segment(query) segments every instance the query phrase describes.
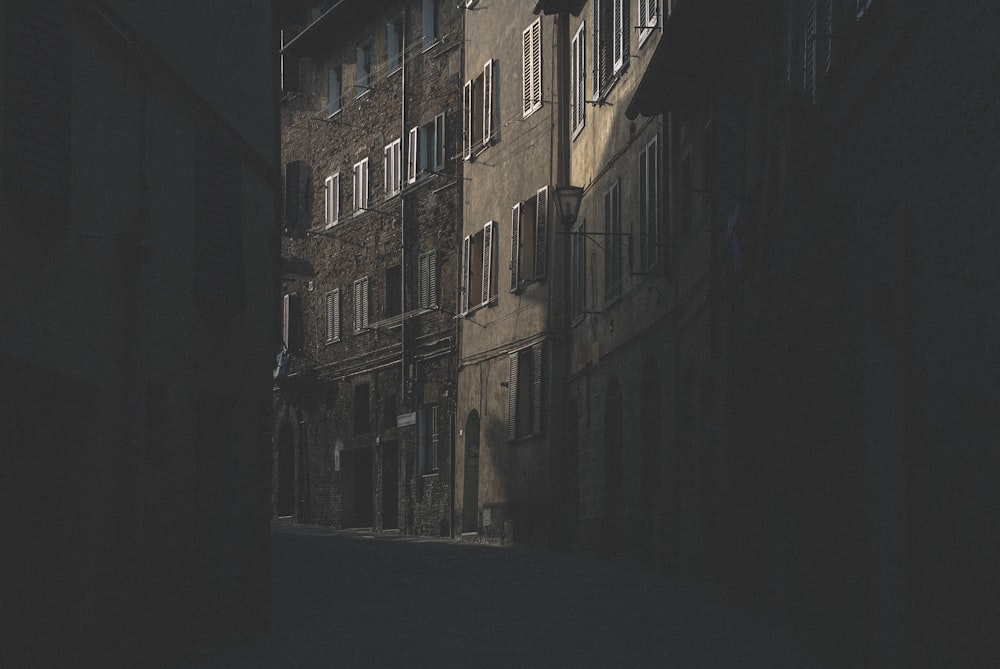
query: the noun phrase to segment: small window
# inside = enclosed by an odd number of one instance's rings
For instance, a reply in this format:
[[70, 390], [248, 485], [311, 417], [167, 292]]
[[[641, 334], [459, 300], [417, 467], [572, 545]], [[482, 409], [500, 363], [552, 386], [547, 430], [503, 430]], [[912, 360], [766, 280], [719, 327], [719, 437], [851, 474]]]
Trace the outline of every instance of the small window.
[[371, 431], [370, 384], [363, 383], [355, 386], [354, 391], [354, 422], [355, 434], [364, 434]]
[[335, 226], [339, 222], [340, 204], [340, 175], [337, 173], [326, 178], [325, 183], [325, 223], [327, 228]]
[[340, 289], [335, 289], [325, 294], [326, 310], [326, 343], [328, 344], [336, 342], [340, 340]]
[[519, 290], [525, 282], [542, 280], [546, 275], [547, 264], [548, 187], [543, 187], [529, 200], [514, 205], [512, 209], [511, 267], [511, 293]]
[[387, 23], [387, 63], [388, 73], [391, 74], [399, 70], [402, 65], [404, 26], [403, 16], [399, 15]]
[[439, 469], [438, 456], [440, 441], [440, 407], [436, 404], [422, 406], [419, 415], [419, 435], [419, 467], [422, 474], [432, 473]]
[[609, 300], [619, 295], [622, 288], [622, 241], [620, 184], [616, 182], [605, 194], [604, 200], [605, 218], [605, 300]]
[[484, 66], [483, 73], [465, 83], [463, 94], [464, 157], [470, 160], [474, 154], [488, 146], [495, 138], [494, 120], [496, 105], [496, 95], [493, 84], [495, 77], [496, 60], [490, 60]]
[[369, 325], [369, 280], [367, 276], [354, 282], [354, 304], [355, 326], [355, 333], [360, 333], [368, 329]]
[[332, 116], [341, 110], [342, 105], [341, 100], [342, 95], [341, 74], [341, 68], [338, 66], [329, 68], [328, 95], [328, 116]]
[[543, 401], [542, 384], [543, 376], [542, 341], [531, 346], [509, 353], [508, 402], [508, 440], [513, 441], [518, 439], [540, 435], [543, 429]]
[[353, 176], [353, 191], [354, 215], [358, 215], [368, 208], [369, 194], [369, 163], [368, 158], [365, 158], [354, 165]]
[[496, 248], [496, 223], [491, 221], [482, 230], [465, 238], [463, 248], [462, 292], [462, 311], [466, 313], [481, 306], [489, 304], [496, 300], [496, 280], [494, 272]]
[[419, 255], [419, 304], [421, 308], [430, 308], [438, 305], [440, 301], [439, 297], [438, 276], [438, 253], [436, 249]]
[[384, 148], [384, 178], [385, 196], [388, 198], [398, 194], [401, 188], [402, 170], [402, 146], [401, 139], [397, 138]]
[[372, 50], [371, 41], [368, 41], [358, 46], [356, 52], [356, 97], [360, 97], [367, 93], [371, 90], [370, 83], [370, 70], [372, 62]]
[[439, 18], [437, 4], [437, 0], [423, 0], [422, 7], [423, 49], [428, 49], [436, 42], [439, 37]]
[[413, 183], [429, 174], [441, 171], [444, 166], [445, 151], [444, 142], [444, 113], [437, 115], [434, 120], [423, 125], [412, 128], [409, 133], [407, 148], [408, 153], [407, 164], [407, 183]]
[[586, 72], [585, 26], [582, 22], [572, 41], [571, 50], [571, 90], [570, 94], [571, 112], [571, 124], [574, 137], [582, 130], [585, 124], [586, 110], [585, 90]]
[[527, 117], [542, 107], [541, 21], [540, 17], [522, 32], [522, 75], [523, 117]]
[[604, 98], [619, 75], [628, 67], [630, 58], [630, 11], [629, 0], [594, 0], [594, 24], [593, 29], [594, 43], [593, 66], [593, 96], [596, 101]]
[[401, 268], [398, 264], [386, 269], [385, 276], [385, 299], [384, 318], [390, 318], [398, 315], [402, 313], [402, 292], [401, 281], [402, 277]]

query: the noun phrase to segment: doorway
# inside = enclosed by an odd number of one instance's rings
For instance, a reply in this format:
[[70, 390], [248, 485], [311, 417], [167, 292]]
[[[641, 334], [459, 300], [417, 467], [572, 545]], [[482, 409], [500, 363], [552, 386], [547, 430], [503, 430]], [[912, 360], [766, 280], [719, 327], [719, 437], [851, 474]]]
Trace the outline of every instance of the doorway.
[[480, 420], [478, 412], [473, 409], [468, 416], [465, 427], [465, 458], [463, 498], [462, 532], [478, 532], [479, 467], [480, 439]]
[[399, 479], [399, 451], [397, 442], [389, 442], [382, 445], [381, 472], [381, 491], [382, 495], [381, 524], [383, 530], [398, 529]]
[[361, 448], [344, 451], [342, 455], [343, 480], [342, 497], [342, 527], [346, 528], [359, 527], [373, 527], [373, 473], [372, 454], [370, 448]]

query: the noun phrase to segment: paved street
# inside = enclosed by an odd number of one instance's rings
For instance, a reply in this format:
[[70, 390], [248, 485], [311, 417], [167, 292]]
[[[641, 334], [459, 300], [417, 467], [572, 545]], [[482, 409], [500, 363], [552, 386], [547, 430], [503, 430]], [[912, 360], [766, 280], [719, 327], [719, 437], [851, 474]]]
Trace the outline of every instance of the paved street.
[[272, 533], [273, 609], [269, 634], [246, 648], [206, 651], [191, 667], [251, 667], [282, 668], [327, 667], [797, 667], [814, 665], [767, 626], [740, 615], [708, 597], [701, 596], [627, 564], [579, 554], [552, 553], [540, 549], [504, 548], [408, 537], [381, 537], [308, 526], [277, 526]]

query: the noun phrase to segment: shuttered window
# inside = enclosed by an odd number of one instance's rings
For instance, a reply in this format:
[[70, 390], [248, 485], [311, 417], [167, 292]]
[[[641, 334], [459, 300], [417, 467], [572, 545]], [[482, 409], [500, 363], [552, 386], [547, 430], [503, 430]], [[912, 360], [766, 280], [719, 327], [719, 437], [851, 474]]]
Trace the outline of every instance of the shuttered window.
[[466, 82], [463, 89], [463, 154], [466, 159], [471, 159], [474, 154], [487, 146], [496, 139], [496, 94], [494, 83], [496, 76], [496, 61], [492, 58], [484, 66], [482, 74]]
[[355, 326], [355, 332], [359, 333], [367, 329], [369, 325], [369, 278], [365, 277], [354, 282], [354, 304]]
[[540, 17], [522, 32], [522, 76], [523, 116], [527, 117], [542, 107], [541, 22]]
[[547, 239], [549, 200], [549, 191], [546, 185], [538, 190], [535, 196], [526, 201], [515, 204], [512, 208], [511, 239], [511, 260], [510, 265], [511, 273], [510, 290], [515, 293], [525, 282], [545, 279], [547, 267]]
[[358, 215], [368, 208], [369, 192], [369, 179], [368, 158], [365, 158], [354, 165], [353, 177], [353, 189], [354, 215]]
[[491, 221], [482, 230], [465, 238], [463, 245], [461, 296], [463, 314], [482, 306], [496, 301], [496, 278], [494, 269], [496, 264], [496, 223]]
[[327, 344], [336, 342], [340, 340], [340, 289], [335, 289], [325, 294], [326, 310], [326, 335], [325, 339]]
[[659, 4], [658, 0], [639, 0], [638, 5], [638, 37], [639, 45], [642, 46], [658, 24], [659, 16]]
[[438, 268], [438, 253], [436, 249], [419, 255], [419, 306], [424, 309], [439, 305]]
[[600, 100], [607, 94], [617, 77], [628, 67], [630, 58], [630, 8], [628, 0], [594, 0], [594, 17], [593, 96], [595, 100]]
[[543, 342], [537, 342], [531, 346], [509, 353], [508, 400], [508, 414], [507, 437], [512, 441], [523, 438], [536, 436], [542, 433], [544, 424], [543, 415]]
[[330, 176], [326, 180], [325, 207], [326, 215], [326, 223], [328, 227], [335, 225], [339, 222], [340, 206], [340, 175], [338, 173]]
[[622, 286], [622, 254], [620, 185], [617, 181], [604, 195], [605, 222], [605, 300], [609, 300], [620, 294]]
[[495, 294], [494, 264], [495, 266], [494, 258], [496, 254], [496, 246], [495, 242], [496, 234], [496, 226], [494, 222], [488, 222], [484, 228], [483, 233], [482, 288], [481, 293], [483, 305], [489, 303]]
[[401, 187], [402, 173], [402, 144], [401, 139], [397, 138], [385, 147], [384, 152], [384, 186], [386, 198], [391, 197], [399, 193]]
[[423, 125], [411, 128], [408, 135], [406, 177], [408, 183], [413, 183], [429, 174], [441, 171], [444, 167], [445, 152], [444, 139], [444, 112], [436, 116], [434, 120]]
[[658, 137], [654, 136], [639, 155], [639, 263], [640, 271], [648, 271], [659, 263], [660, 228], [660, 163], [658, 143]]
[[571, 90], [570, 94], [571, 112], [571, 126], [574, 137], [584, 128], [586, 115], [585, 92], [586, 71], [585, 24], [581, 23], [571, 43]]

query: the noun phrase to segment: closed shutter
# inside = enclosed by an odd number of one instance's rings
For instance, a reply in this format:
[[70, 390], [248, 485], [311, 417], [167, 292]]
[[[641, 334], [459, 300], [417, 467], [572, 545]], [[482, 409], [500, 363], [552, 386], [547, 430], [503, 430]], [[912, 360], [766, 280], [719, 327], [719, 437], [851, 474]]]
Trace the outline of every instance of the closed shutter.
[[543, 423], [543, 412], [544, 400], [542, 392], [543, 366], [543, 342], [538, 342], [531, 346], [532, 364], [532, 396], [531, 419], [532, 421], [531, 432], [534, 436], [542, 433]]
[[434, 153], [433, 170], [440, 173], [444, 168], [446, 154], [445, 143], [445, 114], [441, 113], [435, 117], [434, 130]]
[[507, 437], [509, 441], [514, 441], [517, 437], [517, 404], [518, 382], [518, 352], [516, 351], [508, 354], [509, 364], [508, 391], [508, 414]]
[[429, 305], [429, 271], [428, 258], [427, 254], [422, 254], [419, 259], [418, 271], [419, 273], [419, 306], [424, 309]]
[[472, 239], [471, 236], [465, 236], [463, 243], [462, 265], [461, 276], [461, 310], [463, 314], [469, 312], [470, 300], [470, 283], [471, 243]]
[[517, 203], [512, 207], [511, 228], [511, 238], [510, 289], [512, 293], [518, 289], [520, 281], [520, 267], [521, 255], [520, 248], [521, 208], [521, 203]]
[[335, 333], [335, 295], [334, 291], [330, 291], [325, 294], [326, 302], [326, 335], [325, 339], [326, 343], [330, 343], [334, 342], [336, 338]]
[[354, 290], [355, 331], [360, 332], [368, 328], [369, 320], [369, 283], [368, 277], [355, 281]]
[[571, 50], [571, 77], [572, 83], [571, 102], [573, 106], [572, 113], [572, 129], [577, 132], [584, 125], [585, 117], [585, 88], [586, 74], [585, 51], [585, 23], [582, 23], [573, 39]]
[[495, 253], [495, 224], [491, 220], [484, 228], [483, 257], [483, 274], [482, 297], [482, 303], [488, 303], [493, 295], [492, 289], [493, 285], [493, 257]]
[[623, 69], [627, 55], [625, 49], [626, 49], [627, 27], [625, 24], [626, 0], [613, 0], [613, 71], [616, 73]]
[[548, 187], [546, 186], [538, 190], [536, 198], [535, 233], [534, 279], [539, 280], [545, 277], [547, 268], [547, 231], [549, 204], [548, 197]]
[[339, 341], [341, 337], [341, 318], [340, 311], [341, 301], [340, 288], [333, 290], [334, 295], [333, 304], [334, 311], [333, 316], [333, 337], [334, 341]]
[[438, 270], [438, 252], [435, 250], [428, 253], [428, 290], [429, 298], [428, 307], [439, 305]]
[[490, 143], [493, 139], [493, 130], [494, 126], [493, 119], [495, 106], [494, 101], [493, 79], [495, 60], [490, 59], [484, 66], [483, 81], [483, 143], [484, 147]]
[[531, 94], [532, 108], [537, 109], [541, 107], [542, 103], [542, 53], [541, 30], [541, 20], [539, 19], [532, 25], [532, 42], [531, 59], [532, 79]]
[[522, 106], [523, 116], [527, 116], [531, 113], [532, 107], [532, 66], [531, 62], [532, 28], [530, 27], [523, 31], [522, 36]]
[[604, 45], [605, 41], [606, 21], [602, 21], [602, 16], [606, 3], [611, 0], [594, 0], [594, 19], [593, 34], [594, 42], [593, 57], [592, 86], [593, 100], [598, 101], [601, 96], [601, 86], [606, 77], [605, 72], [605, 52]]
[[470, 159], [472, 154], [474, 119], [473, 112], [473, 82], [470, 80], [465, 83], [463, 91], [463, 155], [466, 160]]

